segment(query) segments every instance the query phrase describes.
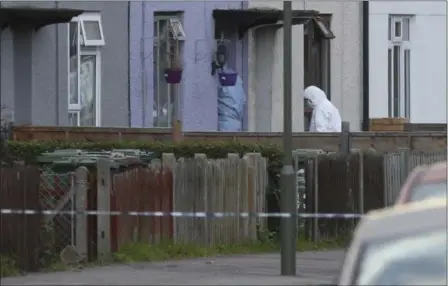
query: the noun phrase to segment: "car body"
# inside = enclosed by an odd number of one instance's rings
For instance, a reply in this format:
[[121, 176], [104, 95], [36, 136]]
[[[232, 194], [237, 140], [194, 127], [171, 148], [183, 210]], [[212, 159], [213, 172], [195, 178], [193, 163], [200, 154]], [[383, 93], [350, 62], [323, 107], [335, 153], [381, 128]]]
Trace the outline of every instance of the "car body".
[[347, 252], [338, 283], [340, 285], [447, 285], [447, 206], [446, 199], [436, 198], [418, 202], [395, 206], [390, 208], [372, 212], [362, 218], [356, 230], [350, 246]]
[[403, 204], [414, 201], [419, 201], [434, 197], [447, 197], [447, 162], [442, 162], [428, 166], [419, 166], [414, 169], [408, 177], [405, 182], [396, 201], [396, 204]]

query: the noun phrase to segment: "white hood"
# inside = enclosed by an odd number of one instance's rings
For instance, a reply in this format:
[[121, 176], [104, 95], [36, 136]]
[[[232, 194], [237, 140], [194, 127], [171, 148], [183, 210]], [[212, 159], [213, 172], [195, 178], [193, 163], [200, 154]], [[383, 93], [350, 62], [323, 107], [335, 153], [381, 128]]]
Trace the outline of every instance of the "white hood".
[[325, 93], [319, 88], [315, 86], [310, 86], [306, 88], [304, 92], [304, 98], [308, 100], [309, 100], [310, 107], [314, 108], [321, 103], [326, 102], [324, 101], [328, 100]]
[[324, 91], [319, 88], [315, 86], [310, 86], [305, 89], [304, 94], [304, 98], [308, 100], [310, 105], [313, 109], [313, 111], [309, 129], [310, 132], [341, 132], [341, 118], [338, 109], [328, 100]]

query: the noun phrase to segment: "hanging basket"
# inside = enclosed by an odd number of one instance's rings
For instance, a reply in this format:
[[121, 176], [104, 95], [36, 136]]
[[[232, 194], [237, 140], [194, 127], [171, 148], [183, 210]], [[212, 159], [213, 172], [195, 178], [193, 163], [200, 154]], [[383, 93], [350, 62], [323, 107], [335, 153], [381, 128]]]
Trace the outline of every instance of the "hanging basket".
[[180, 83], [182, 78], [182, 74], [183, 70], [178, 68], [166, 68], [164, 71], [164, 75], [165, 81], [169, 84], [176, 84]]
[[222, 73], [218, 73], [219, 81], [222, 87], [223, 86], [234, 86], [236, 83], [238, 74], [236, 73], [226, 73], [220, 72]]

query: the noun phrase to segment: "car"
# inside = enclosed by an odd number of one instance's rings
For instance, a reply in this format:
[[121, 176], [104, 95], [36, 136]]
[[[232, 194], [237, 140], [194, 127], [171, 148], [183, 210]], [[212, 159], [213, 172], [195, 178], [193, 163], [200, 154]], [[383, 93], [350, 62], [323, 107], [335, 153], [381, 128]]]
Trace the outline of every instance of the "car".
[[337, 285], [447, 285], [447, 199], [435, 198], [428, 200], [406, 204], [372, 212], [363, 217], [357, 227], [352, 241], [348, 249]]
[[397, 205], [415, 201], [419, 201], [435, 197], [447, 197], [447, 162], [443, 162], [427, 166], [419, 166], [413, 170], [406, 180], [395, 203]]

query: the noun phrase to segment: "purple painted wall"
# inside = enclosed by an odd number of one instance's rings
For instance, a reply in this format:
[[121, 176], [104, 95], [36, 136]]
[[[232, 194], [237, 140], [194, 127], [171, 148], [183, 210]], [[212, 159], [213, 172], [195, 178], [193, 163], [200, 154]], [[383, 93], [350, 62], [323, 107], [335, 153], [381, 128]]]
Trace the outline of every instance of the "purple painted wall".
[[[214, 34], [214, 22], [212, 14], [213, 9], [242, 9], [247, 8], [247, 2], [227, 1], [194, 1], [190, 2], [154, 1], [148, 2], [132, 1], [131, 5], [130, 18], [130, 67], [131, 127], [152, 127], [153, 93], [153, 26], [154, 12], [169, 11], [178, 12], [183, 11], [183, 25], [186, 35], [186, 39], [183, 48], [183, 64], [184, 70], [183, 81], [179, 84], [180, 94], [180, 113], [184, 131], [216, 131], [218, 118], [217, 111], [217, 79], [211, 75], [211, 67], [212, 53], [215, 47]], [[248, 77], [247, 60], [247, 39], [238, 40], [235, 32], [229, 44], [229, 67], [233, 68], [242, 76], [247, 94], [247, 81]]]

